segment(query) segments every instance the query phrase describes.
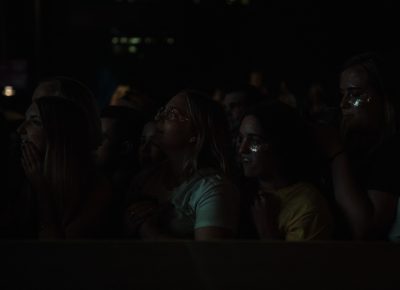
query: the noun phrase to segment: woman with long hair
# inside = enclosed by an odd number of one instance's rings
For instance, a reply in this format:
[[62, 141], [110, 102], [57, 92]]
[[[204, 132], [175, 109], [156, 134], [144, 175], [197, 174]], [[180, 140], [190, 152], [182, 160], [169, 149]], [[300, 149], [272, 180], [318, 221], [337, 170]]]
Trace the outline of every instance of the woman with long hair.
[[397, 96], [397, 85], [394, 72], [389, 70], [387, 65], [379, 55], [372, 53], [367, 53], [352, 57], [344, 66], [340, 75], [341, 109], [342, 113], [341, 136], [332, 134], [329, 139], [325, 137], [325, 150], [330, 157], [333, 186], [336, 201], [346, 221], [352, 238], [357, 239], [389, 239], [389, 234], [395, 218], [400, 189], [398, 182], [399, 176], [397, 168], [400, 161], [398, 127], [394, 100]]
[[69, 239], [74, 238], [93, 238], [109, 235], [111, 207], [111, 192], [107, 183], [101, 177], [95, 169], [92, 152], [94, 141], [90, 132], [91, 128], [85, 111], [74, 102], [68, 99], [54, 96], [42, 96], [34, 101], [26, 113], [26, 119], [18, 129], [22, 142], [22, 164], [31, 188], [29, 199], [32, 205], [32, 215], [35, 219], [36, 234], [41, 238]]
[[201, 93], [190, 91], [182, 91], [172, 98], [158, 113], [155, 117], [156, 123], [156, 133], [152, 141], [166, 155], [166, 160], [148, 173], [136, 178], [132, 189], [130, 203], [127, 212], [127, 226], [128, 234], [135, 235], [145, 239], [176, 238], [202, 240], [228, 238], [232, 238], [236, 231], [238, 211], [238, 192], [229, 179], [231, 165], [229, 128], [222, 107]]

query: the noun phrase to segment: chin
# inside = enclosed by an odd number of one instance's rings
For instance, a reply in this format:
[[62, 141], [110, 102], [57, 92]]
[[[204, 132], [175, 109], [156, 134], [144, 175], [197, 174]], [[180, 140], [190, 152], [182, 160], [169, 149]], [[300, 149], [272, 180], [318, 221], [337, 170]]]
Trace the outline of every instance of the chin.
[[249, 169], [244, 169], [243, 172], [244, 176], [250, 178], [255, 177], [257, 176], [256, 172], [253, 171], [255, 170]]

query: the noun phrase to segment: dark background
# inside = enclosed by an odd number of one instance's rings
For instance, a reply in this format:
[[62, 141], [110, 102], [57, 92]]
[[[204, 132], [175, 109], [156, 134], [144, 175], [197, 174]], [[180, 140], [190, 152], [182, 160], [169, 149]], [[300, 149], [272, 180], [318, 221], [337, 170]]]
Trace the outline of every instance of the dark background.
[[45, 76], [64, 75], [75, 77], [88, 84], [98, 97], [100, 106], [104, 106], [118, 83], [133, 80], [141, 82], [158, 98], [168, 98], [182, 87], [191, 87], [211, 92], [215, 87], [245, 81], [251, 69], [261, 69], [266, 73], [268, 85], [272, 86], [283, 79], [288, 81], [292, 90], [298, 95], [303, 95], [312, 81], [321, 81], [335, 98], [339, 66], [352, 54], [373, 50], [381, 53], [392, 62], [397, 64], [399, 11], [394, 1], [365, 1], [356, 3], [331, 1], [195, 0], [72, 0], [68, 1], [46, 0], [0, 0], [0, 86], [15, 85], [17, 96], [6, 102], [23, 110], [37, 82]]

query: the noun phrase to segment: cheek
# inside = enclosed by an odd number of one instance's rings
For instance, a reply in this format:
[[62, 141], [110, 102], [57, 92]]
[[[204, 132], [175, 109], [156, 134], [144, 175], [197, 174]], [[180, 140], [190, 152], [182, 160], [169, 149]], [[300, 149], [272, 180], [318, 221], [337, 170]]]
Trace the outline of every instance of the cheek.
[[30, 130], [27, 130], [27, 132], [29, 139], [39, 150], [43, 151], [45, 146], [45, 138], [43, 130], [34, 128]]
[[185, 126], [180, 126], [177, 124], [165, 124], [164, 128], [162, 136], [163, 136], [163, 140], [169, 143], [179, 144], [184, 143], [185, 143], [189, 140], [190, 132], [189, 128]]
[[376, 119], [372, 111], [371, 113], [368, 109], [364, 108], [359, 108], [361, 109], [354, 110], [352, 114], [344, 116], [343, 121], [346, 126], [350, 128], [361, 128], [368, 127], [368, 126], [376, 121]]

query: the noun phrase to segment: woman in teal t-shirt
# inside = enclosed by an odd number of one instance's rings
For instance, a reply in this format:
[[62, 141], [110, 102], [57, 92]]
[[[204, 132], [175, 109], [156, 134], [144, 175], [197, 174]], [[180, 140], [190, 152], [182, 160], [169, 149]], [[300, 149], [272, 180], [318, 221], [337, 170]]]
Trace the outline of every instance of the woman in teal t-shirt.
[[155, 117], [157, 129], [153, 141], [166, 155], [167, 160], [160, 164], [155, 168], [135, 178], [129, 197], [129, 205], [126, 212], [126, 228], [128, 236], [135, 236], [145, 239], [159, 239], [180, 238], [202, 240], [232, 238], [236, 232], [239, 202], [239, 195], [237, 190], [228, 179], [230, 166], [230, 162], [228, 156], [230, 152], [230, 139], [229, 132], [223, 109], [216, 103], [200, 93], [191, 91], [182, 91], [171, 99], [166, 106], [161, 108]]

